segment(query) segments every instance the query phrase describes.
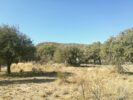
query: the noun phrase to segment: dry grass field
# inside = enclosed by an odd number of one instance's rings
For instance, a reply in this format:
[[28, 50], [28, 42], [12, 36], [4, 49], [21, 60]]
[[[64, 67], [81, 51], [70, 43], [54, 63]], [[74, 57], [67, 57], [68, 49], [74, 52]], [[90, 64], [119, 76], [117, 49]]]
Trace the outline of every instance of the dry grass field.
[[17, 64], [13, 64], [12, 67], [12, 72], [14, 72], [10, 75], [6, 75], [5, 72], [5, 68], [2, 69], [2, 72], [0, 72], [0, 100], [133, 100], [133, 70], [133, 66], [125, 66], [126, 68], [130, 70], [124, 74], [120, 74], [115, 71], [115, 67], [113, 66], [107, 66], [105, 65], [93, 67], [77, 67], [67, 66], [67, 67], [62, 64], [52, 64], [42, 65], [30, 63], [21, 63]]

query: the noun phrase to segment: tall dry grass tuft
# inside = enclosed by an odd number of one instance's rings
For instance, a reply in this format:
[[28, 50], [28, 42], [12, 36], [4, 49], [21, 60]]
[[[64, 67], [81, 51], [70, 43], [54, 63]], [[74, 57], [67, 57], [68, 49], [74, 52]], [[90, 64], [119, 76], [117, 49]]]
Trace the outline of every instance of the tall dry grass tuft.
[[32, 64], [34, 63], [20, 63], [16, 64], [12, 64], [11, 66], [11, 70], [17, 72], [21, 71], [19, 70], [27, 71], [31, 71], [34, 65]]
[[68, 82], [67, 81], [67, 75], [65, 73], [65, 69], [63, 72], [64, 66], [53, 66], [57, 69], [55, 70], [57, 73], [58, 83], [61, 84]]
[[131, 100], [130, 96], [132, 92], [130, 86], [132, 86], [128, 81], [124, 82], [121, 75], [114, 71], [114, 69], [110, 70], [110, 68], [90, 68], [92, 69], [87, 70], [89, 69], [83, 71], [82, 73], [80, 72], [76, 78], [75, 76], [75, 80], [78, 85], [79, 89], [80, 98], [83, 100]]
[[15, 63], [11, 65], [11, 70], [14, 72], [18, 72], [31, 71], [44, 71], [45, 70], [45, 66], [43, 65], [37, 64], [31, 63], [33, 62], [30, 62], [26, 63], [21, 63], [15, 64]]
[[83, 100], [87, 100], [93, 98], [93, 100], [101, 100], [103, 96], [104, 92], [103, 83], [104, 83], [102, 78], [100, 77], [95, 77], [97, 76], [93, 73], [94, 74], [90, 75], [86, 72], [87, 73], [82, 73], [81, 76], [77, 77], [76, 81], [77, 79], [78, 81], [77, 82], [79, 87], [79, 91]]

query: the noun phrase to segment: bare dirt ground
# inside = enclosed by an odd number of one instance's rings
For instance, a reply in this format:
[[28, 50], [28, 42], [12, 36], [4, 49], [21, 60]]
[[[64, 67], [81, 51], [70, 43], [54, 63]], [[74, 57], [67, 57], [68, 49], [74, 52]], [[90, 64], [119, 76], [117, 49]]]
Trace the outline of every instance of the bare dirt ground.
[[2, 69], [2, 72], [0, 72], [0, 100], [133, 100], [133, 66], [126, 66], [128, 70], [128, 72], [124, 74], [120, 74], [116, 72], [114, 66], [108, 66], [86, 67], [83, 68], [79, 67], [74, 67], [68, 66], [66, 67], [62, 64], [43, 65], [28, 63], [19, 63], [18, 65], [14, 64], [12, 66], [12, 74], [10, 75], [6, 75], [5, 72], [5, 68]]

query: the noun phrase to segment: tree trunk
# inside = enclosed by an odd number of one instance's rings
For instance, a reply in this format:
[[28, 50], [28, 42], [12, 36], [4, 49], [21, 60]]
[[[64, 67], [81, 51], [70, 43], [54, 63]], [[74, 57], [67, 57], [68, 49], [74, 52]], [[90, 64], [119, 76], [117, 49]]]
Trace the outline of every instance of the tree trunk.
[[99, 64], [101, 65], [102, 64], [101, 59], [100, 57], [99, 59]]
[[10, 66], [11, 68], [11, 63], [8, 63], [7, 66], [7, 73], [10, 74], [11, 74], [11, 70]]
[[96, 64], [96, 60], [94, 58], [94, 64]]
[[0, 65], [0, 73], [1, 71], [1, 63]]

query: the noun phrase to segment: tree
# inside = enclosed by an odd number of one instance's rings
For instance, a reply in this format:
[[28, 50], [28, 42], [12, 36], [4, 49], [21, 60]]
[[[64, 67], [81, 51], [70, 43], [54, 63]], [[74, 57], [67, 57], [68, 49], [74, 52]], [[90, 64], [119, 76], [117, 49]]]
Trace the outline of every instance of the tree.
[[[24, 59], [25, 61], [24, 56], [34, 55], [32, 54], [27, 55], [26, 50], [28, 50], [32, 48], [30, 47], [34, 48], [34, 46], [29, 38], [25, 37], [22, 35], [21, 35], [19, 31], [16, 27], [7, 25], [4, 25], [0, 27], [0, 57], [7, 65], [7, 73], [9, 74], [11, 73], [11, 69], [10, 68], [12, 63], [14, 62], [18, 62], [19, 60], [19, 58], [23, 58], [23, 61]], [[21, 40], [27, 41], [27, 40], [31, 42], [24, 42]], [[23, 38], [20, 38], [21, 37]], [[21, 44], [23, 45], [20, 45]], [[26, 48], [23, 48], [24, 47]]]
[[56, 50], [56, 46], [52, 44], [47, 44], [39, 46], [37, 48], [37, 56], [40, 58], [41, 62], [47, 62], [53, 60], [54, 54]]
[[122, 41], [125, 52], [124, 51], [125, 61], [129, 62], [133, 62], [133, 29], [131, 29], [126, 31], [125, 30], [123, 37], [123, 39], [121, 39]]
[[1, 66], [3, 63], [2, 59], [0, 57], [0, 73], [1, 71]]
[[124, 67], [123, 69], [122, 65], [124, 62], [124, 49], [120, 41], [116, 41], [118, 42], [114, 41], [116, 42], [114, 43], [112, 47], [113, 47], [113, 60], [112, 58], [113, 65], [114, 63], [116, 67], [118, 72], [121, 73], [125, 72], [124, 71]]
[[81, 64], [83, 53], [84, 52], [80, 51], [82, 50], [76, 47], [67, 47], [65, 52], [66, 58], [66, 62], [71, 65], [78, 66]]
[[18, 48], [19, 60], [20, 61], [22, 62], [23, 61], [30, 61], [35, 59], [35, 56], [36, 50], [33, 44], [32, 45], [32, 40], [31, 42], [30, 38], [28, 38], [24, 33], [23, 35], [22, 33], [18, 35], [19, 40], [18, 45], [19, 43], [17, 50]]
[[93, 63], [96, 64], [101, 64], [101, 60], [100, 53], [101, 49], [100, 46], [101, 48], [101, 43], [100, 42], [96, 42], [92, 44], [88, 46], [87, 46], [84, 52], [85, 58], [85, 63], [92, 63], [92, 59], [93, 61]]
[[124, 51], [125, 61], [129, 62], [133, 62], [133, 48], [129, 47], [125, 47], [125, 53]]
[[66, 59], [65, 61], [66, 57], [65, 52], [65, 48], [60, 48], [56, 49], [56, 50], [54, 54], [54, 58], [53, 58], [55, 62], [60, 63], [65, 63]]

